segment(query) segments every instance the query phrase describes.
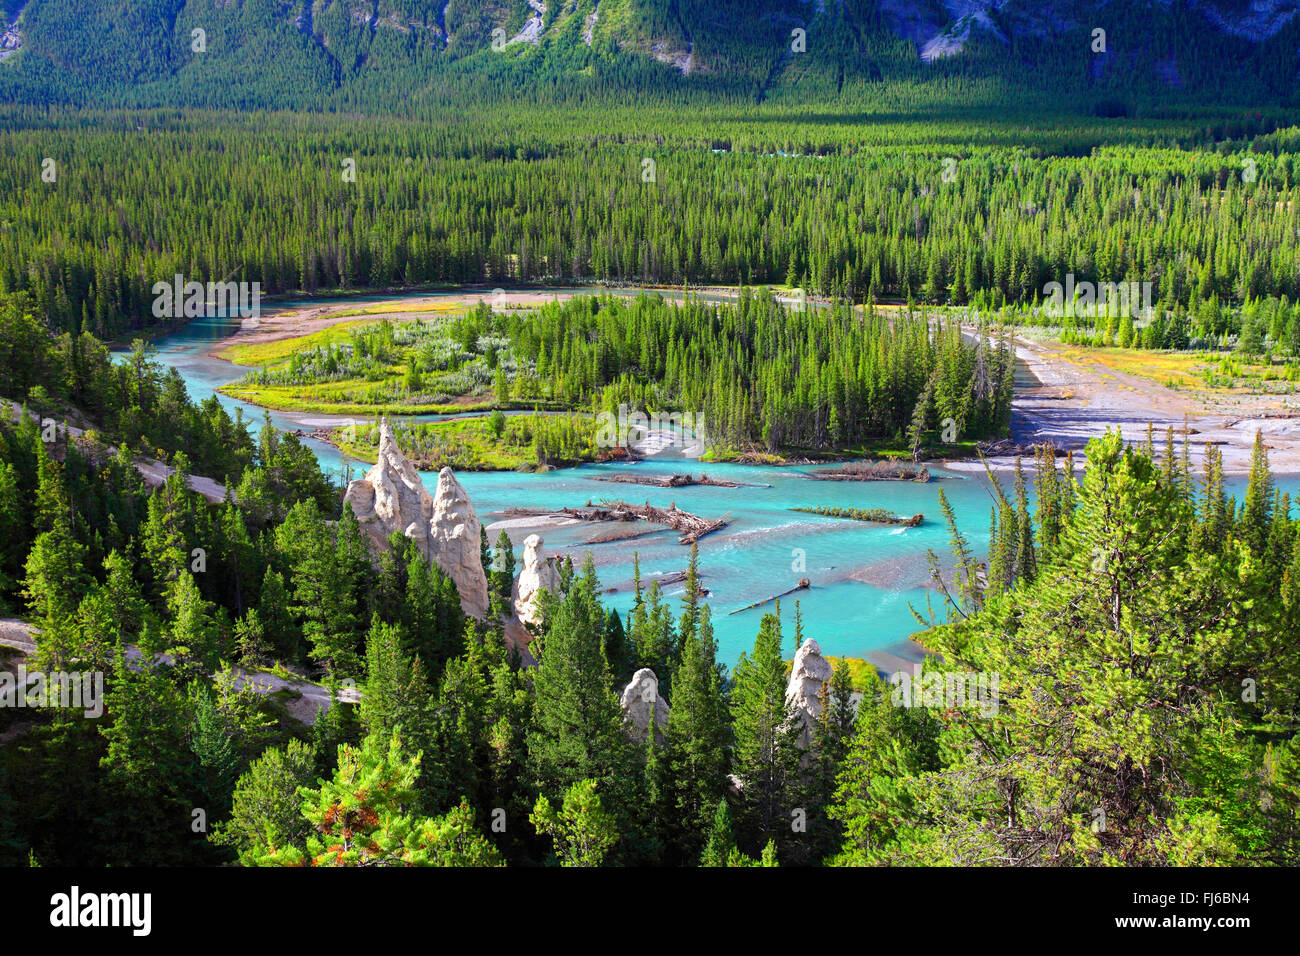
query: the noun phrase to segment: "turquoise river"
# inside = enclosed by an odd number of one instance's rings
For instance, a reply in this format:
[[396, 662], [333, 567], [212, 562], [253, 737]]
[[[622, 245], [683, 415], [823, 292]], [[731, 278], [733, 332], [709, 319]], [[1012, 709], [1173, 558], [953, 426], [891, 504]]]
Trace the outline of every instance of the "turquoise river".
[[[932, 468], [937, 480], [929, 482], [821, 482], [803, 477], [812, 468], [708, 465], [677, 459], [626, 465], [591, 465], [539, 474], [500, 472], [458, 474], [494, 544], [503, 510], [511, 506], [552, 509], [615, 498], [664, 506], [670, 503], [707, 518], [730, 515], [730, 525], [700, 541], [700, 563], [722, 659], [731, 665], [752, 642], [765, 608], [728, 613], [791, 588], [806, 576], [812, 587], [782, 601], [782, 618], [789, 634], [796, 597], [799, 601], [806, 635], [818, 639], [825, 653], [865, 657], [887, 671], [922, 654], [909, 637], [920, 629], [908, 605], [925, 613], [927, 595], [941, 614], [941, 596], [928, 585], [927, 549], [946, 559], [948, 534], [939, 511], [938, 492], [943, 488], [971, 545], [980, 554], [986, 553], [992, 493], [983, 474]], [[689, 548], [678, 544], [676, 532], [650, 529], [629, 542], [589, 543], [612, 530], [609, 524], [578, 524], [561, 527], [528, 528], [512, 525], [508, 528], [518, 555], [525, 537], [535, 531], [545, 538], [547, 552], [570, 553], [578, 564], [589, 550], [597, 567], [607, 605], [624, 612], [631, 606], [632, 561], [637, 552], [644, 581], [685, 569]], [[214, 391], [247, 370], [207, 355], [214, 343], [237, 329], [237, 319], [200, 319], [154, 342], [154, 359], [178, 369], [195, 401], [216, 393], [227, 409], [239, 408], [255, 428], [264, 411]], [[708, 486], [666, 489], [596, 482], [592, 476], [634, 470], [639, 473], [699, 472], [760, 487], [727, 488]], [[902, 515], [924, 514], [925, 522], [916, 528], [899, 528], [824, 518], [789, 509], [819, 506], [885, 508]], [[338, 475], [345, 462], [333, 446], [306, 438], [326, 471]], [[326, 421], [328, 416], [270, 414], [274, 425], [291, 430]], [[681, 594], [681, 585], [668, 585], [664, 592], [674, 605]], [[432, 489], [437, 476], [425, 473], [425, 484]], [[354, 477], [367, 466], [351, 463]], [[1240, 494], [1240, 482], [1233, 480], [1230, 491]]]

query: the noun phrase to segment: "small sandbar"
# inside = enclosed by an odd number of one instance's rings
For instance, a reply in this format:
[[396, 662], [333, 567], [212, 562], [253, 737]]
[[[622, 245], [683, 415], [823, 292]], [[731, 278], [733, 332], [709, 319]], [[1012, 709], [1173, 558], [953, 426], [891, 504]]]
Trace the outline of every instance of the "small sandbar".
[[928, 588], [937, 590], [937, 583], [932, 579], [925, 554], [900, 555], [869, 564], [845, 570], [836, 580], [857, 582], [887, 591], [902, 591]]
[[563, 515], [539, 515], [497, 520], [485, 526], [488, 533], [523, 528], [554, 528], [582, 524], [582, 522]]

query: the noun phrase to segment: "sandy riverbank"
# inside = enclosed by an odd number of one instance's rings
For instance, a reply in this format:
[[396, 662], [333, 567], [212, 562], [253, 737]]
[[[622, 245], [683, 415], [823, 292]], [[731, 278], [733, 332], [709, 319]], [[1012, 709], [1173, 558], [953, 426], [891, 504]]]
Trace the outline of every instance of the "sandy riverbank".
[[549, 301], [568, 299], [584, 290], [569, 292], [509, 292], [494, 296], [493, 290], [474, 290], [457, 293], [405, 296], [391, 300], [391, 309], [383, 306], [390, 304], [366, 299], [334, 299], [315, 304], [267, 310], [257, 317], [245, 319], [237, 332], [213, 345], [207, 354], [219, 358], [228, 358], [231, 350], [240, 346], [265, 344], [286, 339], [303, 337], [341, 323], [361, 321], [378, 321], [386, 317], [404, 321], [441, 316], [454, 311], [476, 307], [480, 300], [498, 307], [534, 307]]
[[[320, 303], [280, 308], [269, 307], [258, 317], [244, 320], [237, 332], [215, 344], [207, 354], [219, 358], [228, 358], [230, 350], [239, 346], [264, 344], [286, 339], [302, 337], [340, 323], [362, 321], [377, 321], [386, 317], [401, 321], [442, 316], [462, 310], [475, 308], [481, 300], [496, 308], [534, 308], [553, 301], [566, 301], [576, 296], [601, 294], [609, 290], [599, 286], [579, 287], [565, 289], [499, 291], [492, 289], [476, 289], [395, 296], [389, 301], [369, 297], [362, 299], [322, 298]], [[673, 298], [683, 298], [690, 295], [737, 297], [738, 289], [723, 287], [692, 287], [687, 290], [670, 287], [648, 287], [638, 291]]]
[[[1182, 430], [1185, 417], [1191, 428], [1189, 454], [1195, 468], [1200, 467], [1207, 444], [1216, 444], [1223, 454], [1225, 473], [1243, 474], [1249, 471], [1251, 449], [1257, 429], [1263, 434], [1275, 474], [1300, 474], [1300, 398], [1169, 388], [1150, 377], [1119, 371], [1092, 350], [1066, 349], [1053, 343], [1017, 338], [1015, 351], [1030, 375], [1017, 385], [1013, 408], [1012, 437], [1023, 446], [1051, 440], [1060, 449], [1081, 451], [1089, 440], [1117, 427], [1129, 442], [1144, 442], [1149, 422], [1153, 426], [1157, 447], [1163, 451], [1167, 427], [1174, 427], [1176, 453], [1182, 455]], [[215, 345], [209, 354], [223, 359], [233, 347], [266, 343], [305, 336], [337, 324], [362, 320], [430, 318], [486, 302], [500, 308], [530, 308], [580, 295], [600, 294], [600, 287], [577, 287], [566, 290], [520, 290], [500, 292], [484, 289], [402, 296], [389, 302], [336, 300], [277, 310], [246, 321], [238, 332]], [[943, 462], [955, 471], [980, 471], [984, 467], [978, 460]], [[731, 296], [735, 288], [691, 288], [689, 294]], [[990, 458], [994, 468], [1011, 468], [1013, 457]], [[645, 289], [676, 298], [689, 293], [680, 289]]]
[[[1104, 356], [1087, 350], [1066, 349], [1053, 343], [1016, 339], [1016, 352], [1033, 379], [1017, 384], [1012, 411], [1012, 438], [1023, 446], [1051, 441], [1060, 449], [1081, 451], [1089, 440], [1118, 428], [1127, 442], [1145, 442], [1149, 422], [1153, 427], [1156, 450], [1163, 455], [1168, 427], [1174, 427], [1175, 453], [1182, 456], [1184, 415], [1190, 428], [1188, 455], [1198, 474], [1208, 444], [1219, 446], [1226, 474], [1248, 474], [1256, 431], [1261, 432], [1268, 451], [1271, 470], [1276, 474], [1300, 474], [1300, 400], [1295, 396], [1264, 395], [1170, 388], [1147, 376], [1126, 373], [1107, 363]], [[946, 465], [956, 471], [983, 471], [979, 461], [953, 461]], [[994, 468], [1013, 467], [1013, 457], [989, 459]]]

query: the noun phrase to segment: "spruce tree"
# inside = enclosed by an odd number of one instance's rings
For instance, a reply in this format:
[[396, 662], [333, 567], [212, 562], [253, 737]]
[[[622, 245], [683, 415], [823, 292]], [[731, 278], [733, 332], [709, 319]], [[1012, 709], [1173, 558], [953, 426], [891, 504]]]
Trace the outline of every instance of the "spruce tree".
[[664, 763], [669, 768], [670, 794], [676, 822], [669, 837], [675, 844], [672, 848], [682, 860], [695, 859], [717, 803], [723, 794], [726, 783], [729, 719], [709, 616], [709, 608], [701, 608], [697, 627], [684, 641], [676, 670], [664, 746]]
[[190, 746], [196, 758], [198, 767], [197, 784], [204, 801], [204, 808], [211, 819], [222, 819], [229, 813], [233, 791], [241, 770], [240, 761], [232, 742], [232, 730], [218, 710], [210, 690], [196, 681], [189, 697], [194, 713], [190, 734]]
[[1252, 451], [1250, 475], [1241, 514], [1238, 520], [1238, 534], [1258, 553], [1262, 553], [1268, 536], [1272, 512], [1273, 487], [1266, 449], [1264, 445], [1261, 432], [1257, 430]]
[[494, 606], [499, 608], [498, 616], [511, 608], [512, 594], [516, 567], [512, 543], [507, 532], [503, 529], [498, 537], [490, 573], [491, 595], [494, 600]]
[[782, 637], [779, 619], [770, 613], [763, 616], [752, 654], [742, 656], [736, 668], [731, 700], [734, 739], [733, 768], [741, 783], [738, 821], [742, 848], [748, 846], [757, 851], [770, 839], [789, 832], [791, 800], [798, 783], [800, 753], [797, 743], [798, 733], [793, 706], [786, 699], [787, 674], [782, 655]]
[[542, 794], [559, 794], [581, 780], [592, 779], [611, 800], [610, 810], [619, 818], [621, 833], [630, 805], [630, 741], [624, 729], [622, 710], [613, 692], [604, 650], [604, 615], [597, 598], [599, 583], [589, 554], [571, 588], [556, 606], [546, 629], [544, 650], [534, 677], [534, 722], [527, 739], [528, 760], [534, 784]]

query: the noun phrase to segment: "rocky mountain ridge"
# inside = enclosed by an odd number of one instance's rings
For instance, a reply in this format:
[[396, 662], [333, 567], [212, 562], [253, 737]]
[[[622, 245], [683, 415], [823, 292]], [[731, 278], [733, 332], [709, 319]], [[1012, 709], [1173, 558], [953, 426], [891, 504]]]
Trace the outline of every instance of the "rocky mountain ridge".
[[676, 82], [755, 98], [825, 96], [857, 77], [869, 83], [988, 74], [1032, 86], [1036, 68], [1078, 76], [1083, 84], [1104, 78], [1104, 68], [1087, 76], [1094, 30], [1106, 30], [1106, 52], [1126, 81], [1211, 88], [1220, 76], [1281, 69], [1293, 81], [1300, 62], [1300, 0], [636, 0], [222, 0], [109, 0], [89, 6], [70, 0], [0, 1], [0, 75], [17, 99], [93, 101], [121, 89], [142, 103], [316, 106], [335, 96], [396, 108], [413, 95], [445, 99], [466, 93], [522, 97], [561, 81], [666, 91]]

